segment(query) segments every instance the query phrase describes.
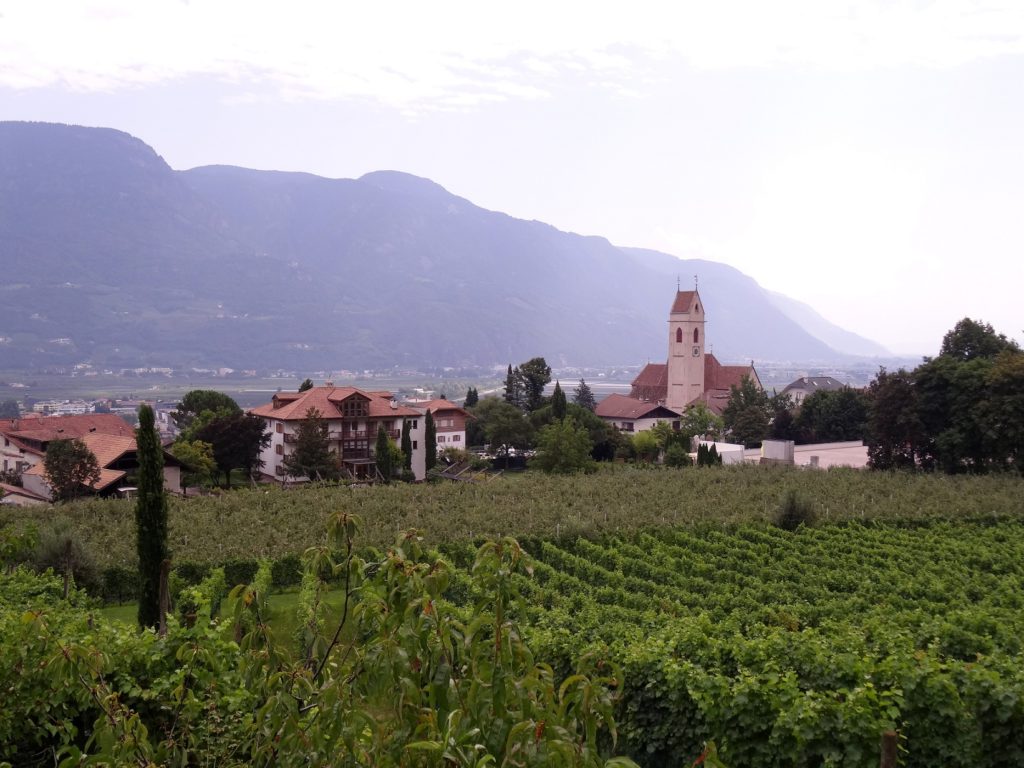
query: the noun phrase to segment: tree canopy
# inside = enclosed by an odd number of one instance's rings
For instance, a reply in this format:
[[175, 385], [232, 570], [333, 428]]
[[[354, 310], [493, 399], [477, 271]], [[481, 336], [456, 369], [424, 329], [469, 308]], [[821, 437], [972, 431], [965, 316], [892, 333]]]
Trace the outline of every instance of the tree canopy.
[[260, 454], [263, 448], [269, 444], [271, 437], [263, 420], [256, 415], [239, 413], [222, 413], [206, 420], [195, 432], [194, 438], [209, 443], [212, 447], [218, 470], [223, 474], [225, 487], [230, 487], [230, 473], [236, 469], [241, 469], [252, 478], [262, 465]]
[[748, 446], [756, 445], [768, 435], [772, 410], [768, 395], [750, 377], [745, 375], [738, 388], [735, 384], [731, 387], [729, 400], [723, 412], [724, 425], [732, 440]]
[[[178, 429], [184, 432], [190, 429], [205, 414], [207, 420], [217, 415], [234, 414], [241, 414], [242, 410], [231, 397], [220, 392], [212, 390], [192, 390], [185, 395], [175, 410], [171, 413], [171, 417]], [[191, 435], [185, 439], [194, 439]]]
[[297, 424], [293, 449], [282, 462], [288, 475], [299, 478], [307, 478], [312, 481], [336, 481], [340, 475], [339, 455], [330, 450], [328, 424], [318, 409], [311, 406], [306, 412], [302, 421]]
[[55, 501], [67, 501], [80, 496], [87, 486], [97, 483], [100, 478], [100, 469], [96, 457], [84, 442], [78, 439], [52, 440], [47, 445], [44, 461], [45, 475]]
[[531, 466], [536, 466], [547, 473], [564, 474], [593, 471], [596, 465], [591, 455], [593, 444], [586, 429], [571, 418], [561, 418], [540, 429], [537, 441], [537, 454], [531, 462]]

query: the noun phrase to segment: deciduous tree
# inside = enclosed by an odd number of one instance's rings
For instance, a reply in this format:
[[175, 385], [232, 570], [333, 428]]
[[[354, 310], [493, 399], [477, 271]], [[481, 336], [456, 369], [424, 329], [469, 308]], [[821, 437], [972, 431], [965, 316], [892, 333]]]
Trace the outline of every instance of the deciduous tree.
[[532, 411], [540, 407], [544, 402], [543, 391], [551, 379], [551, 369], [543, 357], [535, 357], [521, 364], [518, 369], [523, 380], [525, 410]]
[[593, 445], [586, 429], [569, 417], [557, 420], [541, 429], [537, 441], [537, 455], [531, 462], [531, 466], [536, 466], [547, 473], [564, 474], [593, 471], [596, 465], [591, 455]]
[[195, 432], [195, 438], [211, 444], [218, 469], [224, 475], [225, 487], [230, 487], [230, 475], [233, 470], [242, 469], [251, 479], [263, 464], [259, 453], [269, 444], [271, 437], [263, 420], [257, 416], [238, 412], [215, 416], [206, 421]]
[[52, 491], [55, 501], [67, 501], [78, 497], [86, 487], [98, 482], [100, 478], [100, 469], [96, 457], [82, 440], [76, 439], [50, 441], [47, 446], [44, 462], [45, 477]]
[[0, 419], [14, 419], [19, 417], [20, 413], [19, 407], [17, 401], [14, 399], [6, 399], [0, 402]]
[[212, 483], [217, 467], [213, 452], [213, 447], [208, 442], [198, 441], [178, 441], [171, 448], [171, 453], [184, 464], [182, 484], [184, 490], [190, 485], [204, 486]]
[[[185, 395], [175, 410], [171, 413], [171, 417], [178, 429], [186, 432], [200, 416], [206, 412], [212, 415], [231, 414], [242, 414], [241, 408], [231, 397], [220, 392], [212, 390], [192, 390]], [[193, 439], [191, 435], [185, 439]]]
[[891, 373], [882, 368], [868, 387], [869, 413], [867, 439], [869, 466], [879, 469], [915, 468], [917, 460], [918, 447], [922, 440], [922, 430], [917, 410], [917, 400], [911, 374], [903, 369]]
[[723, 418], [726, 429], [732, 439], [749, 447], [758, 443], [768, 435], [771, 415], [771, 408], [767, 394], [748, 376], [744, 376], [739, 387], [732, 385], [729, 400], [723, 412]]

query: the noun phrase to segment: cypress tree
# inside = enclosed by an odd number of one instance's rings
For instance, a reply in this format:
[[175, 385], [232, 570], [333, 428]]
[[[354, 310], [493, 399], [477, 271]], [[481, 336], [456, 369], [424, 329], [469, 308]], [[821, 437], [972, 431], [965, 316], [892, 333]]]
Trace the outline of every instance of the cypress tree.
[[401, 450], [403, 454], [403, 459], [404, 469], [411, 470], [412, 460], [412, 445], [409, 420], [403, 420], [403, 424], [401, 436]]
[[379, 425], [377, 434], [375, 455], [377, 468], [385, 482], [389, 482], [392, 475], [390, 441], [384, 428], [383, 425]]
[[477, 388], [473, 387], [468, 387], [464, 407], [469, 408], [474, 406], [478, 403], [479, 399]]
[[429, 471], [437, 464], [436, 429], [432, 415], [428, 410], [425, 419], [425, 448], [426, 470]]
[[556, 420], [561, 420], [565, 418], [567, 411], [567, 399], [559, 383], [556, 379], [556, 385], [551, 399], [552, 415]]
[[138, 464], [138, 492], [136, 508], [137, 547], [140, 587], [137, 620], [141, 627], [157, 627], [160, 623], [161, 571], [165, 560], [169, 557], [167, 542], [167, 502], [163, 486], [163, 453], [154, 424], [155, 420], [153, 409], [144, 403], [139, 412], [139, 425], [136, 435]]

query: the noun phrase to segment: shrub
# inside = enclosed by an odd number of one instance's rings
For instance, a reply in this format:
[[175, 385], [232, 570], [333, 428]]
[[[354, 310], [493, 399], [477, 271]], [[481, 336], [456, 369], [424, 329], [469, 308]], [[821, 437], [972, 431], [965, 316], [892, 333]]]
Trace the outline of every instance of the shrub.
[[689, 466], [691, 462], [688, 453], [684, 447], [677, 443], [673, 443], [666, 449], [664, 462], [666, 466], [679, 468], [680, 467]]
[[780, 507], [776, 513], [774, 522], [777, 527], [787, 531], [796, 531], [801, 525], [809, 527], [813, 526], [816, 520], [816, 514], [812, 504], [799, 496], [795, 490], [791, 489], [786, 492]]

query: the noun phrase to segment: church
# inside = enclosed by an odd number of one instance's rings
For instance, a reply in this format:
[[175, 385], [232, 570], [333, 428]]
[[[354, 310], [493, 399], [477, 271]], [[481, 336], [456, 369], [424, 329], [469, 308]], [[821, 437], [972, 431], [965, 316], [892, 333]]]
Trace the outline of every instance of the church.
[[677, 290], [668, 318], [668, 357], [666, 363], [648, 363], [632, 382], [630, 396], [612, 395], [597, 405], [596, 413], [622, 429], [633, 431], [647, 421], [664, 417], [668, 411], [677, 417], [690, 406], [703, 403], [713, 412], [720, 415], [728, 402], [732, 385], [739, 386], [744, 376], [749, 377], [759, 389], [761, 384], [754, 365], [722, 365], [711, 352], [705, 352], [706, 334], [706, 316], [703, 302], [696, 288], [691, 291]]

